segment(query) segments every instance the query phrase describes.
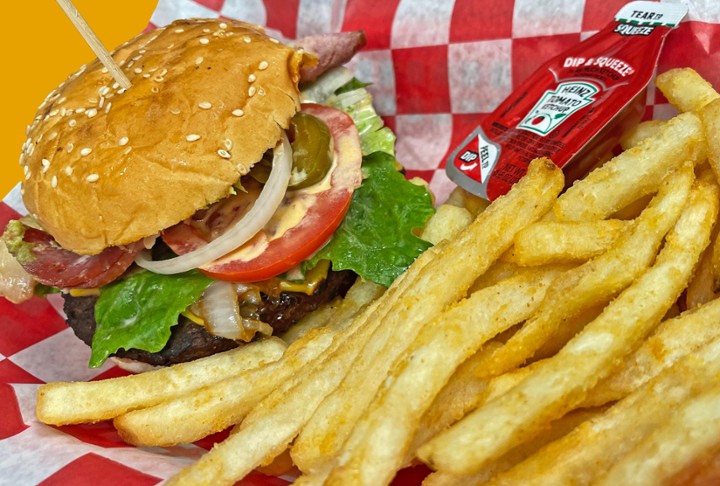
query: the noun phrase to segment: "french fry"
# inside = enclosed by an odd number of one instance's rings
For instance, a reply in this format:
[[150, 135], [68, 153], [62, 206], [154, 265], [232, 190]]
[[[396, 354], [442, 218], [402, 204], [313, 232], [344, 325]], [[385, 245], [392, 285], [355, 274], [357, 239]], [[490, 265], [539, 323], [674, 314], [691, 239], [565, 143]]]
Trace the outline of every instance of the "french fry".
[[570, 187], [557, 201], [553, 209], [555, 217], [558, 221], [576, 221], [604, 219], [643, 196], [655, 192], [666, 175], [676, 169], [686, 160], [695, 163], [705, 160], [707, 153], [707, 148], [700, 118], [692, 113], [683, 113], [668, 121], [656, 135], [645, 140], [638, 146], [622, 153]]
[[541, 270], [533, 274], [525, 274], [505, 280], [492, 287], [477, 292], [454, 306], [440, 317], [425, 327], [412, 345], [409, 355], [400, 363], [396, 364], [385, 387], [379, 391], [376, 399], [352, 432], [340, 455], [341, 459], [326, 481], [329, 486], [355, 483], [368, 484], [387, 484], [401, 467], [408, 447], [422, 416], [457, 367], [491, 338], [513, 325], [526, 319], [536, 308], [549, 285], [559, 272]]
[[605, 410], [599, 407], [598, 409], [578, 410], [573, 411], [549, 424], [540, 434], [528, 442], [519, 445], [497, 460], [488, 465], [479, 472], [471, 475], [457, 475], [449, 473], [437, 472], [431, 474], [423, 481], [423, 486], [474, 486], [480, 484], [484, 484], [494, 476], [511, 468], [531, 456], [543, 446], [564, 436], [580, 424], [597, 417]]
[[550, 444], [515, 467], [500, 475], [489, 483], [493, 486], [506, 486], [520, 484], [568, 484], [585, 485], [592, 484], [629, 451], [648, 433], [662, 423], [687, 399], [701, 392], [714, 384], [720, 371], [720, 339], [716, 339], [696, 352], [681, 359], [649, 382], [609, 409], [602, 415], [579, 426], [563, 438]]
[[94, 422], [111, 419], [129, 411], [154, 405], [220, 381], [242, 371], [256, 369], [267, 363], [275, 362], [283, 356], [286, 346], [282, 341], [276, 338], [271, 338], [246, 345], [239, 348], [190, 362], [139, 374], [99, 381], [64, 383], [60, 382], [43, 385], [38, 390], [36, 413], [39, 420], [46, 424], [61, 425]]
[[270, 393], [302, 370], [329, 348], [336, 334], [330, 328], [325, 328], [312, 331], [289, 347], [281, 359], [262, 367], [238, 373], [234, 376], [151, 407], [135, 410], [115, 418], [114, 425], [125, 442], [138, 446], [161, 446], [166, 447], [195, 441], [239, 423], [251, 409]]
[[474, 474], [486, 464], [537, 433], [545, 423], [563, 415], [581, 402], [596, 383], [609, 374], [618, 361], [631, 352], [636, 343], [657, 324], [683, 290], [701, 253], [708, 244], [711, 230], [718, 210], [718, 191], [716, 186], [698, 181], [686, 208], [673, 229], [667, 236], [665, 245], [653, 266], [606, 307], [602, 314], [569, 343], [554, 357], [545, 361], [529, 377], [503, 395], [489, 402], [417, 450], [419, 457], [433, 468], [457, 474]]
[[555, 355], [577, 334], [582, 331], [586, 325], [594, 320], [603, 311], [604, 303], [584, 310], [564, 322], [553, 335], [549, 337], [533, 355], [532, 361], [545, 359]]
[[[498, 199], [455, 239], [439, 258], [426, 268], [423, 281], [414, 287], [401, 307], [394, 312], [372, 337], [336, 392], [326, 398], [302, 431], [293, 445], [292, 456], [296, 464], [305, 473], [313, 471], [339, 451], [357, 421], [370, 403], [394, 362], [402, 356], [425, 324], [440, 313], [443, 309], [463, 296], [476, 278], [487, 270], [510, 245], [514, 236], [520, 229], [537, 220], [546, 212], [563, 186], [562, 173], [546, 159], [537, 159], [530, 164], [527, 175], [504, 196]], [[334, 434], [327, 436], [326, 430], [332, 430]]]
[[488, 376], [497, 375], [521, 365], [548, 341], [562, 324], [580, 313], [599, 305], [603, 305], [640, 275], [653, 261], [664, 236], [676, 221], [687, 201], [694, 175], [692, 167], [686, 163], [678, 173], [671, 173], [662, 184], [658, 193], [649, 206], [635, 222], [631, 231], [622, 236], [609, 251], [564, 274], [553, 282], [539, 310], [504, 346], [488, 356], [487, 362], [478, 367], [478, 371]]
[[656, 330], [633, 354], [628, 357], [620, 370], [600, 383], [586, 399], [582, 406], [597, 406], [623, 398], [650, 380], [678, 360], [720, 336], [720, 326], [713, 323], [720, 323], [720, 299], [716, 299], [699, 307], [689, 310], [677, 317], [664, 322]]
[[[686, 308], [691, 309], [700, 306], [715, 299], [719, 296], [715, 291], [715, 280], [712, 263], [713, 257], [713, 252], [715, 243], [713, 247], [709, 247], [703, 254], [693, 277], [688, 286], [686, 293]], [[714, 239], [717, 241], [717, 234]]]
[[485, 210], [489, 206], [490, 202], [480, 197], [466, 191], [462, 188], [458, 186], [452, 190], [445, 204], [450, 204], [459, 207], [464, 208], [469, 211], [474, 219], [481, 212]]
[[460, 365], [423, 415], [414, 436], [404, 463], [409, 463], [414, 457], [416, 449], [446, 428], [459, 420], [480, 404], [485, 394], [488, 384], [488, 379], [477, 377], [476, 370], [477, 364], [485, 360], [484, 355], [502, 345], [495, 341], [489, 341], [480, 350]]
[[665, 423], [646, 437], [629, 453], [613, 466], [605, 477], [599, 482], [599, 486], [608, 486], [620, 484], [632, 484], [637, 486], [662, 484], [694, 461], [696, 457], [705, 455], [709, 451], [720, 449], [720, 384], [716, 383], [713, 387], [693, 398], [674, 411]]
[[599, 255], [608, 250], [621, 234], [630, 230], [632, 223], [628, 221], [614, 220], [598, 220], [596, 221], [559, 223], [560, 222], [539, 222], [529, 226], [516, 235], [513, 250], [514, 262], [523, 266], [531, 266], [580, 261], [584, 261]]
[[[717, 181], [720, 181], [720, 99], [717, 99], [700, 109], [700, 115], [703, 125], [708, 147], [708, 161], [713, 170]], [[720, 291], [720, 238], [716, 237], [712, 246], [713, 291]]]
[[474, 217], [467, 209], [448, 204], [445, 204], [438, 207], [434, 215], [430, 217], [425, 226], [421, 235], [421, 238], [434, 244], [436, 244], [443, 239], [447, 239], [452, 238], [471, 223]]
[[682, 112], [696, 111], [720, 97], [711, 84], [702, 78], [697, 72], [690, 68], [677, 68], [663, 72], [656, 77], [655, 84], [672, 105]]
[[680, 484], [688, 486], [708, 486], [720, 484], [720, 448], [709, 458], [707, 454], [702, 454], [682, 471], [674, 476], [668, 483], [671, 484]]
[[382, 295], [386, 289], [382, 286], [366, 280], [358, 279], [348, 291], [343, 299], [339, 302], [334, 302], [306, 316], [293, 326], [282, 336], [283, 340], [290, 344], [302, 337], [314, 328], [329, 326], [337, 331], [341, 331], [345, 325], [349, 324], [352, 318], [358, 314], [368, 305]]
[[648, 138], [655, 136], [664, 125], [666, 122], [662, 120], [648, 120], [640, 123], [632, 130], [629, 131], [622, 136], [620, 140], [620, 144], [623, 150], [628, 150], [639, 145], [643, 141]]

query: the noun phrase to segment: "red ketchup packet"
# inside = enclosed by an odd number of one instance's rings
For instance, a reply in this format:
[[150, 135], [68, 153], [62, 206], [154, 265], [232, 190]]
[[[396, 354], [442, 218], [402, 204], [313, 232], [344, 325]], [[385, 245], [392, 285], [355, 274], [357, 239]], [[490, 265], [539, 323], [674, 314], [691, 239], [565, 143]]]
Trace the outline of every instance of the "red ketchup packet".
[[564, 170], [569, 182], [581, 176], [596, 163], [599, 155], [606, 152], [615, 145], [621, 133], [640, 121], [644, 107], [645, 90], [653, 75], [666, 35], [680, 22], [687, 12], [686, 5], [638, 1], [627, 4], [617, 13], [614, 20], [598, 33], [547, 62], [528, 78], [479, 125], [451, 155], [446, 166], [447, 175], [456, 184], [473, 193], [491, 201], [504, 194], [525, 174], [530, 161], [537, 157], [547, 157]]

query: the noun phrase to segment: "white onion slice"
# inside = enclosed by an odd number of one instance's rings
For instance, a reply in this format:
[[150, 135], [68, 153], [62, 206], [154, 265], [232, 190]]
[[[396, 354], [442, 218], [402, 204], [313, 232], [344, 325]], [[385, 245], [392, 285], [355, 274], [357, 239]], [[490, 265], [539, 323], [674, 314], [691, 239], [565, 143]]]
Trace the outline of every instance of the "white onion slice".
[[249, 341], [255, 333], [253, 332], [249, 333], [245, 332], [239, 310], [238, 297], [232, 283], [221, 281], [216, 281], [206, 289], [200, 302], [200, 306], [207, 330], [212, 334], [230, 339]]
[[135, 261], [138, 265], [155, 273], [164, 274], [178, 274], [205, 265], [233, 251], [248, 241], [264, 227], [279, 207], [287, 191], [292, 165], [292, 150], [285, 134], [283, 133], [281, 143], [275, 148], [272, 167], [269, 177], [258, 198], [248, 213], [235, 224], [219, 237], [204, 246], [186, 254], [166, 260], [152, 261], [148, 251], [144, 251], [139, 254]]

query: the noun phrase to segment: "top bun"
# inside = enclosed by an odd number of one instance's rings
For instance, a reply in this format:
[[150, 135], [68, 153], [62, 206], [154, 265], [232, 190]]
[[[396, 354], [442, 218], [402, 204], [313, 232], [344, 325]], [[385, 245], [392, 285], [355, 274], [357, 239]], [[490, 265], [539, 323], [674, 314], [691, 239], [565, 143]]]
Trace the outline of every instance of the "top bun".
[[121, 89], [98, 59], [79, 69], [46, 98], [30, 128], [20, 161], [26, 172], [22, 195], [29, 212], [65, 248], [80, 254], [96, 254], [109, 246], [128, 244], [156, 233], [192, 215], [196, 211], [228, 195], [233, 184], [278, 141], [299, 107], [298, 74], [305, 55], [265, 35], [260, 27], [228, 20], [195, 19], [179, 21], [139, 36], [116, 49], [112, 55], [133, 84], [129, 90]]

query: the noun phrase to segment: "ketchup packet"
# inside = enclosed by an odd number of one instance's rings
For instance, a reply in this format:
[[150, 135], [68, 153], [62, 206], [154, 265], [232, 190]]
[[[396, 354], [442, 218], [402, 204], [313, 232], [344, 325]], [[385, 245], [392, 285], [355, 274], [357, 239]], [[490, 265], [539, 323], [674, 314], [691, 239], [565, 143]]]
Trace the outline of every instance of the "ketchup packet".
[[621, 133], [639, 121], [644, 107], [644, 91], [652, 77], [666, 36], [680, 22], [687, 12], [686, 5], [638, 1], [623, 6], [610, 23], [598, 33], [547, 62], [527, 79], [478, 126], [451, 155], [446, 166], [447, 175], [456, 184], [473, 193], [491, 201], [504, 194], [525, 174], [530, 161], [537, 157], [546, 157], [565, 170], [567, 180], [571, 181], [585, 173], [597, 160], [597, 156], [613, 147]]

